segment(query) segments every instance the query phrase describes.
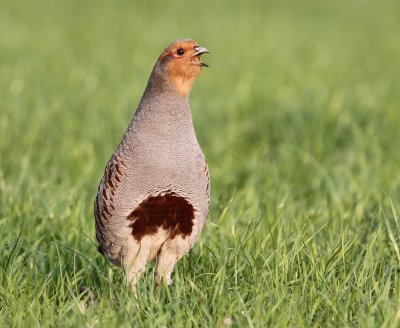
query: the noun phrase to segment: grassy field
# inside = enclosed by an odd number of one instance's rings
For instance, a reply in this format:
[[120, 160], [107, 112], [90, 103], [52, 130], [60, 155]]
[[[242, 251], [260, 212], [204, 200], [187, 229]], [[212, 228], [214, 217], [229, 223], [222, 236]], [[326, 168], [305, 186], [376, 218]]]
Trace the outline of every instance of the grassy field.
[[[400, 326], [400, 127], [400, 4], [395, 1], [220, 1], [180, 1], [149, 3], [142, 1], [20, 1], [2, 0], [0, 7], [0, 327], [130, 327], [266, 327], [328, 327], [332, 326], [393, 327]], [[208, 159], [212, 178], [212, 200], [209, 220], [196, 247], [176, 267], [173, 287], [154, 292], [154, 266], [150, 266], [139, 283], [139, 302], [131, 296], [123, 273], [97, 254], [92, 206], [96, 189], [106, 163], [118, 143], [135, 110], [155, 60], [167, 44], [181, 37], [192, 37], [213, 52], [206, 58], [213, 68], [204, 71], [194, 86], [191, 101], [197, 136]], [[86, 286], [92, 291], [80, 296], [81, 286]]]

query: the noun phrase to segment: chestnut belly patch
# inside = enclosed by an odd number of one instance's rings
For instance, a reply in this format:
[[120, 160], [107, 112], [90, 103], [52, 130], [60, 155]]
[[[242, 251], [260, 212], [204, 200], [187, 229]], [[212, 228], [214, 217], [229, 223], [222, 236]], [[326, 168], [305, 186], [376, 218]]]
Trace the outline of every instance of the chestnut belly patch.
[[173, 192], [168, 192], [161, 195], [150, 197], [145, 200], [133, 211], [128, 215], [127, 219], [133, 221], [131, 225], [133, 237], [139, 242], [145, 235], [155, 234], [160, 227], [170, 232], [168, 236], [172, 239], [179, 235], [184, 238], [192, 233], [194, 214], [194, 207], [183, 197]]

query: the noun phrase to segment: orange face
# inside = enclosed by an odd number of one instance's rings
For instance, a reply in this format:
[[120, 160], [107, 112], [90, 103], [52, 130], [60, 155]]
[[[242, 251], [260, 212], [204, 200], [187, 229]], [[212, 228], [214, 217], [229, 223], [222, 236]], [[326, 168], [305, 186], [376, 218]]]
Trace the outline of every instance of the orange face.
[[168, 46], [160, 56], [159, 61], [166, 65], [167, 65], [167, 71], [171, 81], [177, 89], [180, 94], [187, 96], [191, 89], [193, 81], [199, 74], [203, 66], [209, 67], [207, 66], [209, 65], [201, 61], [201, 55], [209, 52], [206, 48], [200, 47], [194, 40], [179, 40]]

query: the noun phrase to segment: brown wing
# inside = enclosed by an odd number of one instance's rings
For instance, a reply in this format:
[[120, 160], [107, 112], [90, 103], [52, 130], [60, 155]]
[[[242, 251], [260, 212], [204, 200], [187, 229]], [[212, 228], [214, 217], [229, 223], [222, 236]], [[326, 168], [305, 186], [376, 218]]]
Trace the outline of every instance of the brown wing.
[[106, 167], [101, 181], [99, 185], [96, 198], [94, 204], [94, 213], [96, 224], [96, 235], [97, 239], [100, 244], [99, 251], [103, 253], [101, 246], [102, 244], [106, 243], [103, 233], [101, 231], [105, 229], [107, 223], [112, 216], [115, 209], [114, 204], [114, 196], [122, 177], [126, 175], [124, 172], [126, 165], [119, 155], [116, 152], [111, 158]]

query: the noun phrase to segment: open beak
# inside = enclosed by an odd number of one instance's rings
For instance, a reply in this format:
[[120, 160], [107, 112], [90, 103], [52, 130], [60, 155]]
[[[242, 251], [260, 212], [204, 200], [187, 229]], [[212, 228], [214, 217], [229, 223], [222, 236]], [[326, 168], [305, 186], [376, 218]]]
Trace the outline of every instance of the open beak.
[[[201, 55], [205, 53], [210, 53], [209, 50], [203, 47], [198, 46], [193, 49], [195, 49], [195, 53], [192, 56], [192, 57], [199, 56], [199, 59]], [[210, 67], [209, 64], [205, 63], [200, 61], [200, 63], [199, 61], [200, 66]]]

